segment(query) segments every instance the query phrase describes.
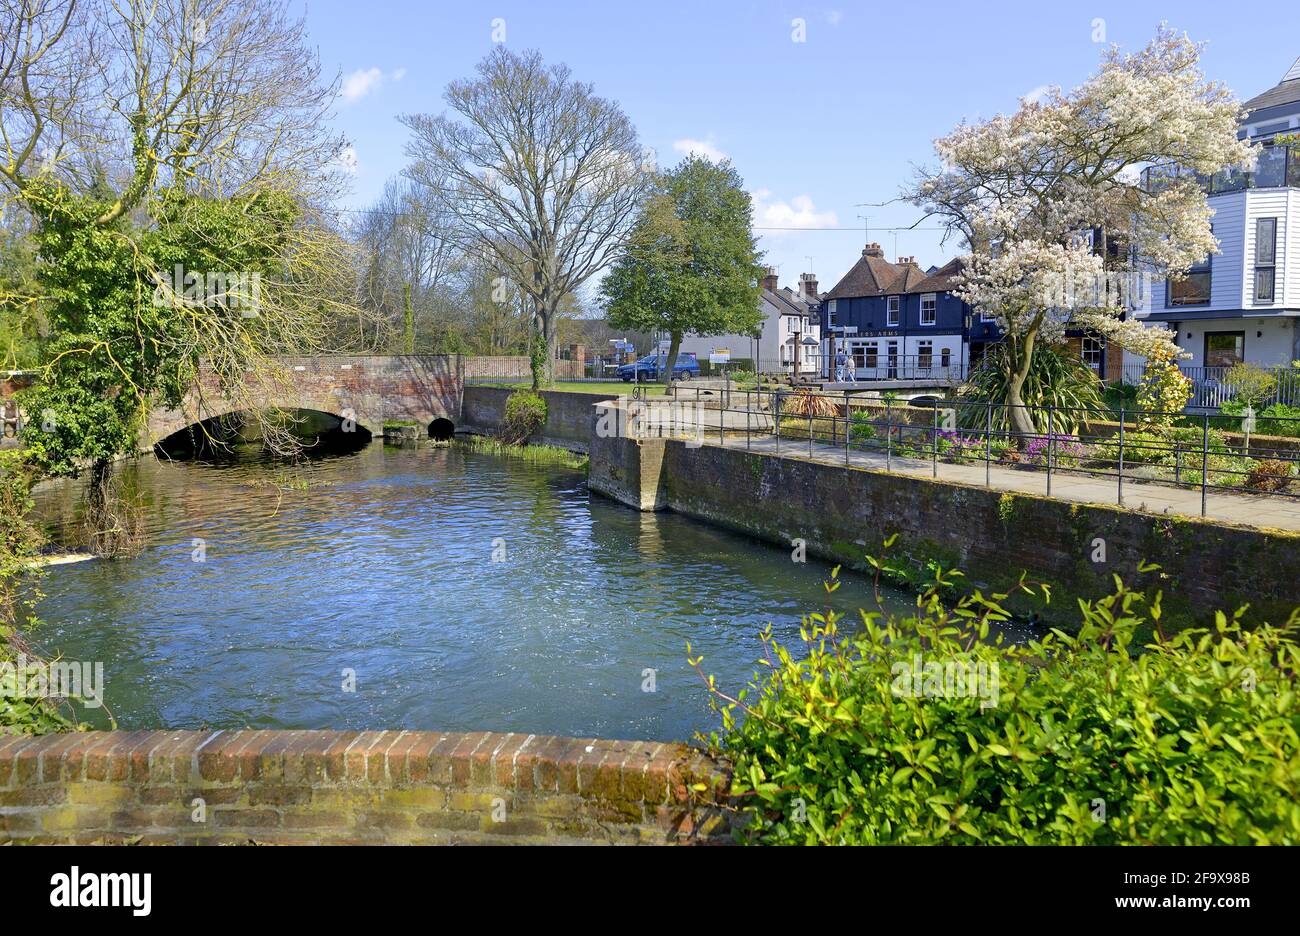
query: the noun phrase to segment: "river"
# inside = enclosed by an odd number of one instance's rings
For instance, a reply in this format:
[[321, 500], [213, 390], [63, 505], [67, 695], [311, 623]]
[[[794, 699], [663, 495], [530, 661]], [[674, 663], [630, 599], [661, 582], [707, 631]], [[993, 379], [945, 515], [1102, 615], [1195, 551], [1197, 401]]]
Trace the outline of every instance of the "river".
[[[51, 655], [104, 664], [107, 706], [122, 728], [287, 728], [487, 730], [680, 741], [717, 726], [700, 679], [686, 664], [687, 640], [724, 688], [738, 689], [751, 675], [762, 648], [758, 633], [770, 621], [779, 641], [796, 646], [801, 613], [826, 607], [827, 566], [672, 513], [642, 514], [588, 493], [584, 473], [456, 449], [384, 446], [376, 442], [355, 453], [314, 460], [305, 472], [311, 486], [280, 490], [267, 484], [286, 470], [249, 453], [220, 463], [142, 461], [126, 470], [144, 498], [145, 549], [133, 558], [58, 566], [49, 571], [34, 644]], [[872, 604], [870, 584], [853, 576], [833, 599], [842, 611]], [[50, 518], [65, 515], [76, 494], [69, 483], [42, 492], [40, 507]], [[108, 725], [102, 710], [84, 716], [99, 728]], [[888, 602], [902, 608], [906, 596], [890, 592]]]

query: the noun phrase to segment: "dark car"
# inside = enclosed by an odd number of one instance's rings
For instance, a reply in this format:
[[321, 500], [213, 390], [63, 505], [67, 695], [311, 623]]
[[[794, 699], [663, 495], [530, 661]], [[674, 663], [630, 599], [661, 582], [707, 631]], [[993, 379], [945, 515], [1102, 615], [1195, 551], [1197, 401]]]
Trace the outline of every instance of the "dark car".
[[[658, 381], [661, 367], [666, 366], [667, 354], [652, 354], [645, 356], [633, 363], [618, 367], [617, 376], [625, 382], [637, 381], [646, 382]], [[673, 379], [689, 380], [700, 374], [700, 368], [694, 352], [680, 352], [673, 369]]]

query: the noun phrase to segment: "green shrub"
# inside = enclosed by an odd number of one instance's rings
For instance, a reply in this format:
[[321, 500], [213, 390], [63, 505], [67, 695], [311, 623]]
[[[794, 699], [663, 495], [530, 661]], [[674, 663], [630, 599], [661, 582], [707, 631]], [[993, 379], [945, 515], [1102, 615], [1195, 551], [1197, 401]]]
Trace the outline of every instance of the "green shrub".
[[16, 669], [24, 657], [30, 664], [38, 662], [22, 637], [21, 631], [29, 631], [39, 623], [26, 609], [40, 597], [37, 587], [41, 572], [37, 562], [44, 538], [29, 517], [33, 504], [30, 492], [33, 476], [19, 451], [0, 452], [0, 735], [12, 733], [36, 734], [73, 728], [74, 724], [46, 699], [17, 694], [16, 689]]
[[[1010, 646], [988, 638], [990, 625], [1007, 618], [1002, 595], [971, 595], [950, 603], [945, 593], [954, 573], [939, 573], [908, 618], [861, 612], [861, 626], [847, 634], [840, 613], [805, 615], [801, 631], [806, 653], [801, 659], [764, 632], [765, 670], [746, 691], [730, 697], [707, 676], [723, 729], [703, 741], [732, 764], [737, 837], [753, 843], [970, 844], [1300, 844], [1300, 709], [1295, 688], [1300, 610], [1283, 626], [1245, 627], [1241, 615], [1217, 615], [1215, 627], [1163, 636], [1160, 593], [1149, 596], [1117, 584], [1115, 594], [1080, 606], [1081, 626], [1076, 636], [1057, 631], [1024, 646]], [[1134, 641], [1140, 633], [1155, 634], [1144, 647]]]
[[[1076, 352], [1066, 346], [1040, 345], [1035, 349], [1028, 374], [1022, 389], [1022, 400], [1029, 409], [1030, 418], [1039, 432], [1048, 430], [1048, 407], [1054, 407], [1052, 431], [1074, 435], [1079, 433], [1080, 427], [1106, 414], [1102, 382]], [[1000, 342], [992, 346], [958, 392], [958, 398], [964, 405], [957, 407], [959, 426], [964, 429], [984, 429], [991, 415], [993, 429], [1005, 432], [1008, 428], [1008, 390], [1011, 370], [1010, 351], [1006, 344]], [[993, 403], [992, 413], [977, 404]]]
[[[1256, 411], [1254, 434], [1289, 437], [1300, 437], [1300, 407], [1279, 403], [1275, 403]], [[1214, 424], [1231, 431], [1243, 431], [1242, 418], [1247, 404], [1240, 400], [1232, 400], [1224, 403], [1221, 407], [1222, 416], [1213, 417]]]
[[502, 422], [499, 431], [499, 436], [502, 442], [513, 445], [522, 445], [545, 424], [548, 411], [545, 399], [535, 391], [528, 389], [515, 390], [507, 399]]
[[851, 413], [850, 422], [850, 437], [853, 442], [867, 442], [877, 438], [878, 432], [870, 414], [859, 411]]

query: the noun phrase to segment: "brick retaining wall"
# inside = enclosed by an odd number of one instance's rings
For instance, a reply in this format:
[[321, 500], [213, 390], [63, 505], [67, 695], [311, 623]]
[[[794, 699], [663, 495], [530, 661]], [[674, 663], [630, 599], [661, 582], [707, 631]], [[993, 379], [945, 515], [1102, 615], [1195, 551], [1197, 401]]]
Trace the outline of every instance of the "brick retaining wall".
[[[562, 391], [541, 391], [547, 403], [548, 416], [544, 427], [534, 435], [533, 440], [586, 452], [591, 444], [594, 404], [610, 398], [610, 393], [597, 394]], [[494, 433], [503, 421], [505, 404], [513, 389], [467, 385], [463, 389], [460, 427], [483, 433]]]
[[[719, 808], [729, 781], [723, 767], [684, 745], [492, 733], [288, 731], [236, 730], [232, 731], [97, 732], [0, 737], [0, 842], [198, 844], [249, 843], [353, 844], [560, 843], [716, 843], [729, 841], [726, 812]], [[691, 789], [702, 782], [709, 792]]]

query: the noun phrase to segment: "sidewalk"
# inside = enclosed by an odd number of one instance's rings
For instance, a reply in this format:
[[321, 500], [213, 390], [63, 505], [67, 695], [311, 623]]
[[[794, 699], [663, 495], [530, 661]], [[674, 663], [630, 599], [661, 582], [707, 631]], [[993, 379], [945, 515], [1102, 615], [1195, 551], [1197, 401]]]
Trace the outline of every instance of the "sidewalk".
[[[1212, 487], [1206, 497], [1205, 518], [1251, 527], [1300, 531], [1300, 498], [1216, 492]], [[1124, 478], [1123, 508], [1159, 515], [1201, 516], [1201, 490]], [[1100, 504], [1118, 504], [1116, 477], [1097, 478], [1055, 470], [1051, 477], [1051, 496], [1061, 500]], [[1047, 496], [1047, 471], [1013, 469], [994, 464], [988, 467], [987, 484], [991, 489]], [[940, 462], [937, 467], [937, 479], [985, 487], [987, 470], [983, 462], [965, 465]], [[887, 462], [892, 473], [928, 478], [936, 477], [931, 460], [894, 457]], [[721, 443], [726, 447], [777, 455], [778, 441], [769, 434], [748, 439], [731, 435]], [[887, 471], [886, 452], [853, 450], [848, 455], [849, 466]], [[812, 460], [842, 466], [846, 464], [844, 447], [815, 442], [812, 446]], [[779, 455], [809, 459], [809, 441], [784, 439], [779, 442]], [[705, 433], [704, 444], [720, 445], [717, 435]]]

